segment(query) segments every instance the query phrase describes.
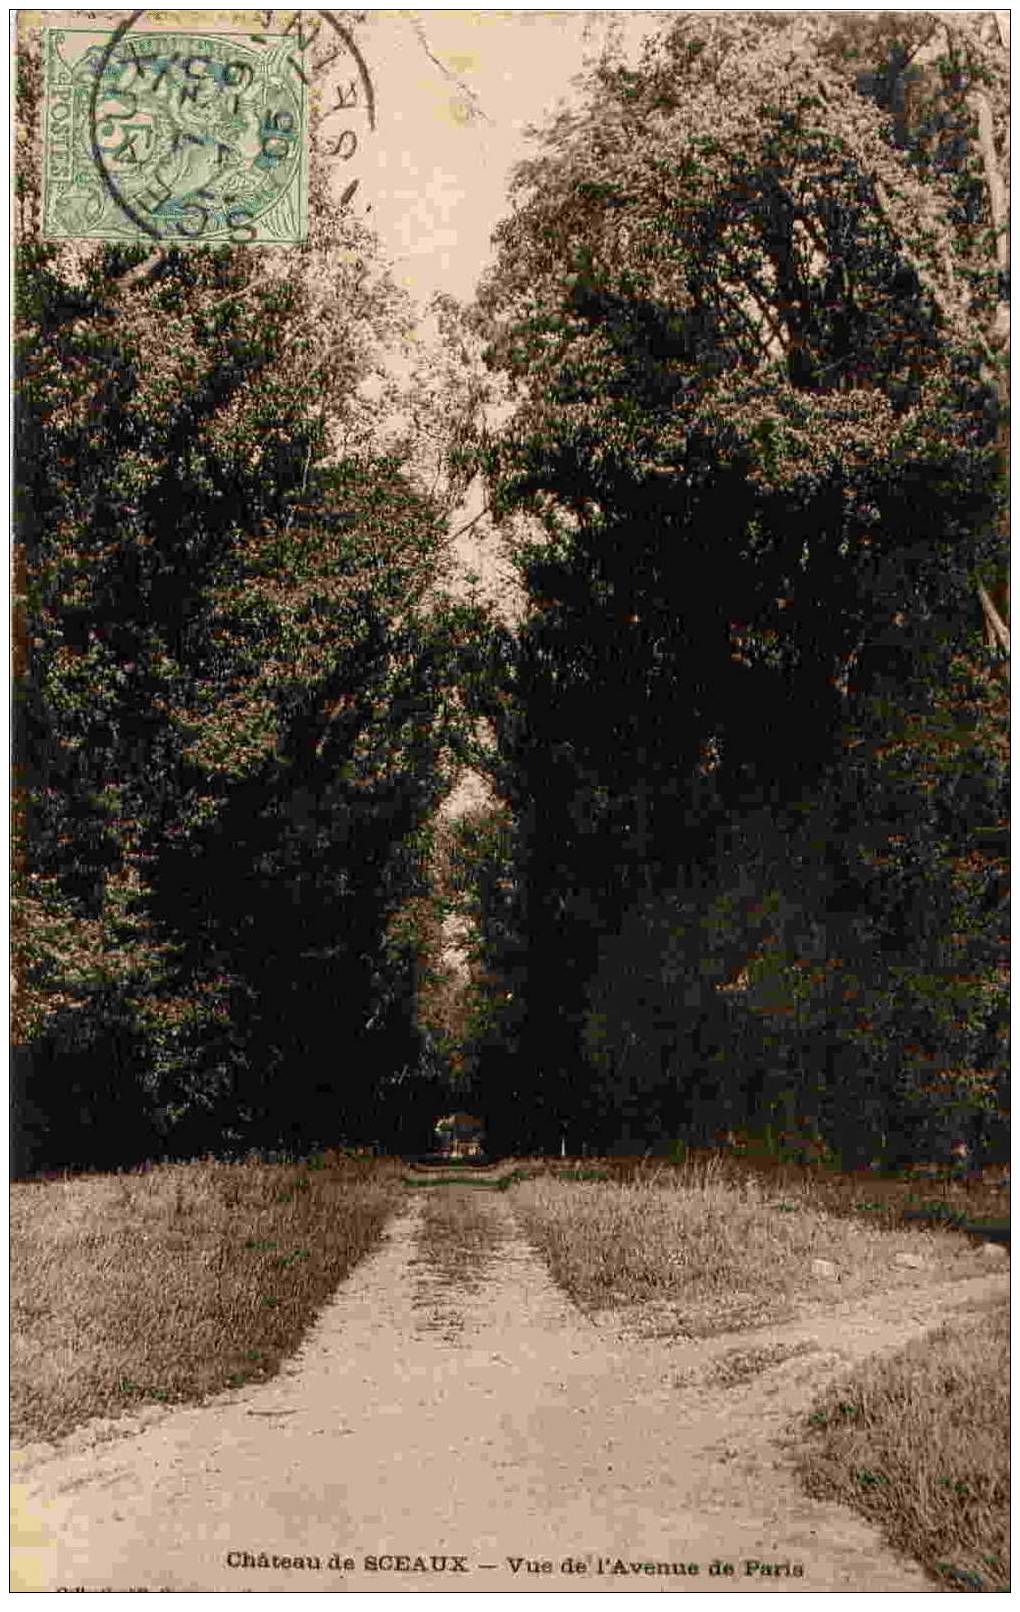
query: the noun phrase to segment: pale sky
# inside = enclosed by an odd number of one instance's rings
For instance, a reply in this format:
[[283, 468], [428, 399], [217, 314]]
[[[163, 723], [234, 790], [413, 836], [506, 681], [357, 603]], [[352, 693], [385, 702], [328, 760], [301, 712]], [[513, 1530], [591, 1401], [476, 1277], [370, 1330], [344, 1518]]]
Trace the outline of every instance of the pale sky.
[[611, 32], [621, 36], [628, 54], [636, 53], [642, 38], [667, 20], [663, 11], [370, 11], [354, 30], [376, 88], [378, 126], [350, 167], [360, 175], [360, 196], [402, 283], [422, 300], [439, 289], [467, 299], [488, 257], [490, 232], [507, 209], [506, 185], [511, 166], [529, 152], [524, 128], [543, 121], [571, 92], [571, 78], [598, 54]]
[[[572, 94], [571, 79], [598, 58], [608, 41], [619, 41], [628, 56], [636, 56], [643, 38], [665, 24], [671, 12], [655, 7], [641, 10], [409, 10], [375, 9], [334, 13], [355, 40], [373, 84], [377, 127], [369, 133], [363, 109], [328, 123], [331, 140], [348, 123], [357, 133], [357, 155], [334, 164], [337, 195], [353, 177], [359, 181], [352, 209], [376, 228], [399, 281], [422, 302], [439, 289], [469, 299], [488, 256], [491, 231], [507, 209], [507, 180], [512, 166], [529, 152], [525, 127], [541, 123]], [[306, 33], [310, 42], [306, 63], [313, 75], [321, 47], [334, 44], [325, 12], [186, 4], [135, 13], [137, 29], [187, 27], [236, 32], [288, 33], [296, 41]], [[85, 10], [58, 3], [41, 11], [20, 9], [20, 24], [96, 29], [98, 39], [133, 15], [125, 9]], [[355, 63], [341, 51], [340, 79], [356, 75]], [[332, 82], [313, 86], [328, 100], [336, 90]]]

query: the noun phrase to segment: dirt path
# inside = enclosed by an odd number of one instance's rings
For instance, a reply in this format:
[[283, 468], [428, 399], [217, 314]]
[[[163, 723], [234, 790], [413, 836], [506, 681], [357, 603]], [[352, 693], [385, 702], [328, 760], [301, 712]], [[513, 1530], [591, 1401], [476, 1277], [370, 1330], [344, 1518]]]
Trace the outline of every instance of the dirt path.
[[[588, 1321], [552, 1284], [543, 1265], [517, 1232], [505, 1198], [467, 1186], [420, 1193], [391, 1227], [381, 1248], [355, 1271], [280, 1377], [197, 1407], [169, 1412], [98, 1444], [81, 1435], [57, 1451], [38, 1448], [15, 1457], [13, 1587], [205, 1590], [624, 1590], [735, 1589], [893, 1591], [931, 1589], [919, 1568], [888, 1551], [871, 1528], [843, 1508], [812, 1501], [800, 1492], [781, 1442], [784, 1428], [826, 1379], [874, 1351], [897, 1346], [957, 1308], [1007, 1291], [1004, 1275], [917, 1289], [799, 1323], [702, 1342], [625, 1339], [612, 1325]], [[645, 1563], [700, 1564], [699, 1578], [630, 1569]], [[747, 1572], [748, 1561], [802, 1565], [803, 1577]], [[734, 1564], [733, 1577], [707, 1575], [715, 1557]], [[561, 1570], [567, 1557], [587, 1561], [587, 1574]], [[408, 1558], [407, 1565], [370, 1566], [382, 1558]]]

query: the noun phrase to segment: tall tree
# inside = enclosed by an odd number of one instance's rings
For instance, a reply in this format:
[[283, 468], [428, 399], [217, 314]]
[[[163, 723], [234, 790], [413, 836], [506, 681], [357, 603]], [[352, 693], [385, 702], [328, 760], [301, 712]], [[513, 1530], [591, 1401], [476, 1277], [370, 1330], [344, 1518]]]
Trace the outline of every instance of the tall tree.
[[[780, 836], [797, 834], [802, 805], [850, 788], [841, 760], [845, 724], [859, 713], [929, 708], [952, 658], [978, 621], [978, 590], [998, 559], [997, 361], [982, 332], [999, 300], [998, 262], [960, 222], [961, 177], [896, 140], [895, 120], [866, 92], [827, 19], [695, 15], [671, 24], [635, 70], [606, 63], [592, 77], [586, 102], [547, 130], [543, 152], [519, 171], [515, 212], [499, 229], [500, 257], [479, 301], [493, 363], [512, 378], [519, 405], [488, 456], [495, 507], [536, 516], [541, 531], [517, 550], [532, 606], [518, 645], [512, 704], [502, 728], [529, 944], [528, 1067], [559, 1072], [541, 1083], [552, 1133], [579, 1101], [587, 994], [603, 939], [620, 930], [624, 913], [659, 887], [703, 888], [725, 824], [764, 808]], [[818, 888], [815, 919], [825, 920], [825, 889]]]
[[461, 617], [428, 598], [441, 536], [437, 510], [372, 443], [379, 412], [361, 387], [403, 311], [361, 227], [334, 215], [334, 237], [297, 252], [52, 250], [27, 241], [18, 254], [16, 463], [25, 658], [19, 690], [24, 803], [19, 926], [22, 988], [18, 1038], [31, 1052], [24, 1113], [39, 1135], [34, 1161], [115, 1163], [150, 1152], [271, 1140], [296, 1145], [379, 1128], [378, 1082], [416, 1060], [412, 958], [393, 941], [390, 923], [403, 895], [424, 877], [416, 837], [446, 785], [461, 719], [449, 692]]

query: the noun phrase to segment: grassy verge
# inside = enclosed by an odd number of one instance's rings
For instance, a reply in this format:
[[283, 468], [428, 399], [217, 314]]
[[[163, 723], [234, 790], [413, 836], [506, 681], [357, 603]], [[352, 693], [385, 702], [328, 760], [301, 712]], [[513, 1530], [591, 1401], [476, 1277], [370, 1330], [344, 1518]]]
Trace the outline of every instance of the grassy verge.
[[897, 1228], [905, 1221], [925, 1220], [958, 1229], [975, 1226], [979, 1233], [986, 1225], [1009, 1226], [1010, 1189], [998, 1179], [1000, 1172], [971, 1176], [918, 1168], [898, 1172], [844, 1171], [822, 1163], [798, 1162], [764, 1150], [690, 1149], [681, 1161], [643, 1156], [621, 1157], [594, 1156], [561, 1164], [559, 1160], [522, 1160], [519, 1166], [532, 1174], [550, 1174], [637, 1184], [710, 1167], [720, 1178], [737, 1182], [752, 1178], [775, 1197], [806, 1197], [812, 1206], [833, 1215], [861, 1219], [886, 1229]]
[[873, 1224], [890, 1230], [906, 1219], [926, 1219], [960, 1229], [972, 1224], [1009, 1224], [1010, 1190], [982, 1177], [959, 1177], [945, 1172], [928, 1175], [907, 1171], [892, 1175], [868, 1171], [846, 1172], [823, 1166], [799, 1164], [761, 1154], [747, 1157], [726, 1156], [724, 1166], [735, 1179], [752, 1176], [776, 1195], [807, 1195], [813, 1205], [833, 1215], [867, 1219]]
[[1001, 1591], [1009, 1584], [1009, 1323], [1005, 1303], [963, 1322], [950, 1324], [883, 1361], [876, 1361], [826, 1397], [809, 1418], [810, 1436], [801, 1460], [802, 1477], [813, 1494], [853, 1506], [879, 1525], [890, 1540], [923, 1564], [948, 1587], [960, 1591]]
[[521, 1177], [514, 1171], [509, 1174], [497, 1177], [468, 1177], [436, 1174], [430, 1175], [405, 1176], [401, 1177], [403, 1186], [415, 1188], [427, 1188], [456, 1186], [481, 1191], [504, 1191]]
[[411, 1187], [466, 1186], [493, 1191], [504, 1191], [521, 1181], [535, 1177], [574, 1181], [609, 1180], [612, 1173], [606, 1169], [570, 1166], [542, 1160], [502, 1169], [500, 1174], [487, 1173], [453, 1175], [432, 1171], [419, 1171], [413, 1175], [402, 1177], [403, 1185]]
[[862, 1220], [833, 1215], [802, 1196], [781, 1199], [757, 1177], [699, 1163], [628, 1182], [568, 1183], [551, 1178], [526, 1180], [510, 1190], [514, 1207], [529, 1237], [547, 1259], [554, 1276], [580, 1306], [590, 1311], [611, 1307], [650, 1306], [664, 1312], [665, 1330], [699, 1336], [779, 1320], [793, 1313], [800, 1303], [835, 1296], [846, 1298], [917, 1277], [917, 1267], [896, 1264], [897, 1255], [950, 1276], [958, 1261], [970, 1261], [970, 1244], [944, 1230], [878, 1230]]
[[[485, 1212], [476, 1192], [468, 1190], [426, 1195], [418, 1239], [419, 1251], [434, 1274], [449, 1287], [470, 1291], [479, 1286], [498, 1251], [500, 1222], [496, 1222]], [[469, 1184], [457, 1181], [458, 1188]]]
[[225, 1388], [269, 1377], [292, 1350], [345, 1275], [375, 1245], [399, 1194], [397, 1166], [326, 1155], [317, 1168], [288, 1165], [197, 1163], [162, 1166], [137, 1173], [22, 1183], [11, 1188], [11, 1364], [12, 1434], [21, 1441], [60, 1436], [91, 1417], [115, 1415], [144, 1403], [191, 1401]]

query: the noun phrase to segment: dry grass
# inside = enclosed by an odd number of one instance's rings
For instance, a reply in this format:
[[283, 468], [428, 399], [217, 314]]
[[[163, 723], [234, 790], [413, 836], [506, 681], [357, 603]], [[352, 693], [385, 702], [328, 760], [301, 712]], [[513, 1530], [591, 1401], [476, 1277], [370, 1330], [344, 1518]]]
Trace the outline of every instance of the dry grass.
[[438, 1278], [451, 1286], [470, 1291], [476, 1290], [481, 1284], [498, 1250], [498, 1223], [479, 1200], [476, 1189], [456, 1185], [443, 1191], [425, 1193], [423, 1200], [423, 1214], [418, 1239], [419, 1256]]
[[707, 1381], [723, 1388], [740, 1387], [764, 1373], [792, 1359], [803, 1357], [815, 1353], [817, 1346], [813, 1341], [805, 1340], [798, 1343], [785, 1343], [728, 1351], [722, 1358], [711, 1365], [707, 1374]]
[[375, 1245], [399, 1194], [398, 1166], [326, 1155], [318, 1168], [285, 1165], [200, 1163], [160, 1166], [143, 1172], [16, 1184], [12, 1189], [11, 1231], [12, 1431], [19, 1440], [59, 1437], [91, 1417], [115, 1415], [145, 1403], [186, 1401], [274, 1374], [352, 1266]]
[[523, 1179], [601, 1180], [633, 1185], [688, 1179], [692, 1172], [711, 1171], [714, 1179], [736, 1185], [752, 1180], [772, 1199], [804, 1204], [833, 1216], [863, 1222], [877, 1229], [893, 1230], [924, 1224], [997, 1241], [1009, 1241], [1010, 1192], [1008, 1172], [997, 1168], [971, 1176], [920, 1166], [893, 1174], [868, 1170], [842, 1171], [825, 1164], [799, 1162], [767, 1153], [716, 1148], [688, 1150], [682, 1161], [648, 1156], [591, 1156], [556, 1159], [539, 1156], [499, 1160], [501, 1186]]
[[892, 1542], [919, 1560], [948, 1587], [960, 1591], [999, 1591], [1007, 1588], [1009, 1573], [1009, 1323], [1006, 1303], [964, 1321], [951, 1323], [885, 1360], [873, 1362], [849, 1382], [828, 1394], [810, 1417], [811, 1439], [802, 1457], [802, 1475], [812, 1493], [853, 1506], [879, 1525]]
[[421, 1314], [421, 1324], [451, 1341], [457, 1341], [465, 1330], [465, 1301], [481, 1290], [498, 1255], [504, 1235], [502, 1222], [493, 1212], [492, 1193], [481, 1193], [477, 1187], [466, 1183], [421, 1193], [422, 1217], [416, 1233], [414, 1305]]
[[751, 1175], [776, 1196], [807, 1196], [813, 1205], [834, 1215], [868, 1219], [874, 1225], [889, 1229], [901, 1223], [902, 1217], [924, 1209], [944, 1217], [946, 1224], [969, 1222], [983, 1223], [1009, 1221], [1010, 1189], [1000, 1183], [1001, 1171], [973, 1177], [920, 1168], [891, 1175], [867, 1171], [847, 1172], [771, 1158], [763, 1154], [747, 1157], [715, 1154], [722, 1168], [737, 1180]]
[[1008, 1172], [992, 1168], [978, 1175], [961, 1175], [942, 1168], [919, 1166], [891, 1174], [867, 1170], [843, 1171], [817, 1163], [800, 1163], [760, 1150], [690, 1149], [683, 1164], [642, 1156], [593, 1156], [562, 1161], [538, 1158], [512, 1161], [520, 1173], [609, 1180], [625, 1183], [639, 1183], [709, 1167], [718, 1178], [739, 1182], [751, 1178], [775, 1197], [807, 1198], [812, 1205], [834, 1215], [868, 1220], [871, 1224], [888, 1229], [901, 1225], [903, 1217], [925, 1209], [948, 1225], [995, 1222], [1008, 1223], [1010, 1206]]
[[[780, 1199], [756, 1175], [736, 1173], [710, 1162], [648, 1174], [629, 1183], [564, 1182], [553, 1177], [529, 1179], [511, 1189], [511, 1201], [530, 1239], [548, 1260], [554, 1276], [583, 1310], [643, 1306], [662, 1332], [700, 1336], [787, 1319], [804, 1303], [832, 1297], [853, 1298], [876, 1288], [917, 1279], [917, 1271], [897, 1267], [894, 1256], [909, 1254], [949, 1276], [960, 1261], [969, 1262], [971, 1250], [967, 1241], [942, 1230], [881, 1231], [861, 1220], [834, 1215], [814, 1205], [806, 1195]], [[814, 1259], [826, 1260], [835, 1269], [819, 1275], [811, 1267]]]

